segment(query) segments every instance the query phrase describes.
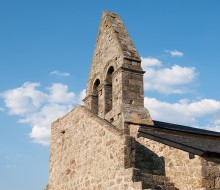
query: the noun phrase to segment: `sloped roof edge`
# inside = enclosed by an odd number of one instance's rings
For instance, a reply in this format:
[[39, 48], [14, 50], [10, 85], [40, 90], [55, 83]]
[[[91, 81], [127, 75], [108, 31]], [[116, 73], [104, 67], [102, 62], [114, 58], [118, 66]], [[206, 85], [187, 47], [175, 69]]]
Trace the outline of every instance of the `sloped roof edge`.
[[154, 126], [140, 124], [140, 127], [138, 131], [138, 137], [142, 137], [153, 140], [166, 145], [197, 155], [214, 154], [220, 155], [220, 133], [191, 127], [179, 125], [157, 121], [152, 121], [154, 122]]
[[176, 131], [180, 131], [189, 133], [205, 135], [217, 137], [220, 137], [220, 133], [218, 132], [202, 129], [192, 127], [181, 125], [169, 123], [153, 120], [154, 124], [154, 127], [159, 127], [157, 128], [172, 130]]

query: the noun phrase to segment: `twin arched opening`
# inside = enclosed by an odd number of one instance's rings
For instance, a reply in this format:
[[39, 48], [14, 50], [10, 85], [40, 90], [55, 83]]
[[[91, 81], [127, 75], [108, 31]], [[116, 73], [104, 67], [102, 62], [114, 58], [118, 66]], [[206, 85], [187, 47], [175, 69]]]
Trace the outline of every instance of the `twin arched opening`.
[[[112, 79], [112, 78], [114, 71], [114, 67], [112, 66], [110, 66], [106, 73], [104, 89], [104, 93], [102, 96], [102, 93], [99, 93], [99, 90], [103, 91], [101, 90], [103, 89], [99, 89], [100, 83], [101, 83], [99, 79], [96, 79], [94, 83], [93, 84], [93, 104], [92, 108], [94, 113], [99, 114], [99, 112], [103, 112], [103, 110], [105, 115], [106, 114], [113, 109], [112, 108], [113, 100], [112, 102], [113, 96]], [[103, 107], [102, 105], [100, 109], [100, 102], [104, 102], [104, 109], [105, 110], [102, 109]], [[104, 101], [103, 100], [104, 98]]]

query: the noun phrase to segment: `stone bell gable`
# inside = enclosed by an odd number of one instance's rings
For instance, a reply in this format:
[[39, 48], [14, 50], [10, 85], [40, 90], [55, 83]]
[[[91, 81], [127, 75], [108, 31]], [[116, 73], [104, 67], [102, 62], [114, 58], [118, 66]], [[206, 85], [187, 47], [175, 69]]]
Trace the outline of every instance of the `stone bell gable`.
[[87, 86], [86, 91], [86, 96], [84, 100], [85, 106], [78, 106], [61, 118], [58, 119], [52, 123], [51, 134], [49, 180], [46, 190], [166, 190], [220, 190], [220, 133], [152, 120], [148, 111], [144, 106], [143, 81], [143, 76], [144, 72], [141, 66], [141, 60], [135, 47], [121, 19], [116, 13], [104, 12], [102, 17]]
[[124, 122], [130, 121], [135, 122], [148, 124], [152, 125], [153, 124], [150, 116], [147, 110], [144, 106], [143, 77], [144, 72], [141, 66], [141, 59], [122, 21], [118, 15], [114, 13], [104, 12], [102, 17], [97, 39], [91, 67], [86, 91], [85, 106], [94, 113], [99, 115], [102, 118], [107, 120], [119, 128], [126, 131], [128, 129], [124, 126]]

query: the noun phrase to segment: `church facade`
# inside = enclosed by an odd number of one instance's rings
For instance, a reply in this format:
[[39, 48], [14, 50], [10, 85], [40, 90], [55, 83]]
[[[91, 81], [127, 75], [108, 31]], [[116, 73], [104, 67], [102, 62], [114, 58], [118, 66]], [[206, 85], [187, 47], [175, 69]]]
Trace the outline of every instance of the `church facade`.
[[51, 130], [51, 139], [50, 158], [49, 181], [46, 190], [141, 190], [145, 189], [176, 190], [220, 190], [220, 133], [157, 121], [153, 120], [144, 105], [143, 77], [144, 73], [141, 66], [141, 59], [121, 19], [116, 13], [104, 12], [102, 17], [86, 90], [86, 96], [84, 100], [84, 106], [79, 105], [74, 109], [63, 117], [53, 122]]

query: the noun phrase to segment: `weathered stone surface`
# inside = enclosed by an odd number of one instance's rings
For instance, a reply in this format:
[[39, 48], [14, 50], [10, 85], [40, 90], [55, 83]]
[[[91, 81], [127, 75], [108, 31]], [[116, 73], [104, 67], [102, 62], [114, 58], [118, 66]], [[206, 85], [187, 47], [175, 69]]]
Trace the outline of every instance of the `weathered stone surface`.
[[96, 116], [89, 111], [79, 105], [78, 107], [69, 113], [64, 117], [54, 122], [52, 128], [51, 150], [50, 165], [50, 176], [49, 183], [52, 190], [65, 189], [87, 189], [85, 190], [94, 189], [105, 189], [107, 186], [110, 189], [127, 189], [123, 186], [132, 187], [136, 186], [132, 180], [133, 174], [133, 169], [131, 168], [126, 169], [129, 165], [128, 159], [130, 158], [130, 151], [128, 150], [127, 144], [131, 138], [113, 127], [112, 125]]
[[144, 73], [141, 67], [141, 60], [133, 43], [122, 21], [118, 15], [113, 13], [104, 12], [102, 17], [97, 40], [90, 72], [86, 91], [85, 106], [93, 112], [98, 114], [102, 118], [107, 120], [123, 131], [128, 131], [124, 125], [124, 122], [135, 122], [153, 125], [151, 118], [148, 111], [144, 106], [143, 81], [143, 75]]
[[[88, 81], [85, 101], [85, 106], [79, 106], [61, 118], [52, 123], [50, 159], [49, 183], [45, 190], [140, 190], [144, 189], [181, 190], [220, 190], [220, 158], [216, 156], [216, 152], [212, 155], [192, 156], [187, 152], [147, 138], [138, 138], [138, 130], [141, 125], [153, 126], [153, 122], [148, 111], [144, 106], [143, 83], [143, 72], [141, 66], [141, 61], [132, 41], [129, 36], [122, 21], [118, 15], [114, 13], [104, 12], [100, 27], [92, 64]], [[184, 142], [187, 138], [181, 138]], [[213, 146], [217, 141], [213, 141]], [[180, 138], [178, 135], [174, 138]]]
[[[151, 164], [149, 166], [146, 164], [142, 167], [149, 173], [155, 174], [166, 175], [175, 185], [175, 187], [181, 190], [197, 189], [202, 187], [202, 175], [201, 168], [202, 170], [201, 162], [201, 158], [197, 156], [191, 160], [189, 158], [189, 153], [179, 150], [157, 142], [144, 138], [140, 138], [136, 140], [145, 148], [146, 153], [145, 158], [148, 157]], [[143, 163], [143, 160], [140, 160], [140, 167]], [[140, 155], [137, 156], [140, 157]], [[139, 162], [139, 160], [136, 161]]]
[[[138, 125], [129, 125], [130, 134], [136, 138], [138, 146], [136, 149], [137, 158], [135, 162], [137, 168], [143, 169], [149, 173], [153, 174], [166, 175], [175, 185], [175, 187], [181, 190], [196, 189], [205, 189], [214, 190], [219, 187], [220, 164], [220, 159], [215, 157], [213, 159], [211, 156], [205, 157], [196, 156], [192, 159], [189, 158], [189, 153], [166, 145], [149, 139], [143, 138], [137, 138]], [[146, 164], [143, 160], [147, 158], [150, 164]]]

